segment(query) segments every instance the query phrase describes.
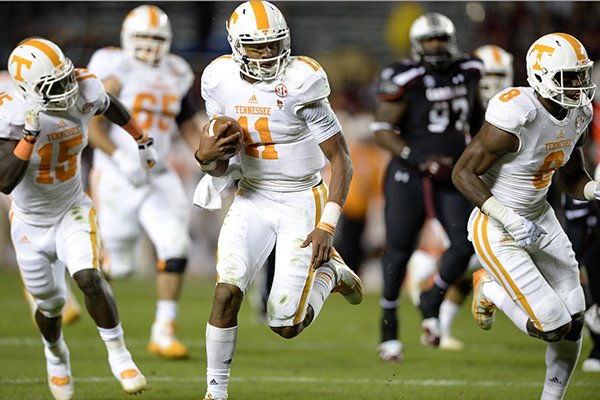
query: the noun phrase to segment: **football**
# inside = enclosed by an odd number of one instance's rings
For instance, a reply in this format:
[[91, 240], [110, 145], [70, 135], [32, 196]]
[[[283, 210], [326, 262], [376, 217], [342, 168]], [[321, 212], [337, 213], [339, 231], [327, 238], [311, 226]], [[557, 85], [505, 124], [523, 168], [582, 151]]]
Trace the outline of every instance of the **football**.
[[238, 121], [230, 117], [226, 116], [218, 116], [210, 120], [208, 130], [208, 135], [215, 136], [219, 129], [221, 125], [231, 120], [232, 124], [225, 132], [220, 135], [223, 137], [227, 137], [237, 132], [241, 133], [239, 140], [235, 142], [235, 149], [226, 153], [221, 159], [225, 160], [230, 158], [237, 154], [242, 149], [243, 143], [243, 136], [244, 132], [242, 127]]

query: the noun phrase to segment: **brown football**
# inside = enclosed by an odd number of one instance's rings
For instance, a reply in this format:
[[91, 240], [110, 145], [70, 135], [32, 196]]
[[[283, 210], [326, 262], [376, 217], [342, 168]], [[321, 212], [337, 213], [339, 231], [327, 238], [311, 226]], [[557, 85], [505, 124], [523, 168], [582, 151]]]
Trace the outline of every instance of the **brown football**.
[[219, 130], [221, 124], [231, 121], [232, 125], [220, 136], [227, 137], [237, 132], [241, 133], [239, 140], [235, 142], [235, 149], [227, 153], [220, 158], [224, 160], [228, 159], [239, 153], [243, 146], [243, 129], [239, 122], [231, 117], [225, 116], [217, 116], [210, 121], [209, 125], [208, 134], [213, 137]]

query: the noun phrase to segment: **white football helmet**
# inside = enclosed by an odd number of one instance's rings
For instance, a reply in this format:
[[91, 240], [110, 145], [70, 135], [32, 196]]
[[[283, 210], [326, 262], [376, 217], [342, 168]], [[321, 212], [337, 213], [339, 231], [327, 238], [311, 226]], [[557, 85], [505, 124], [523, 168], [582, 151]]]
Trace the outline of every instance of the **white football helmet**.
[[[456, 30], [454, 25], [450, 19], [444, 15], [439, 13], [426, 13], [415, 20], [411, 26], [409, 33], [409, 37], [411, 45], [411, 53], [413, 58], [417, 61], [422, 61], [437, 67], [446, 65], [452, 61], [458, 53], [456, 34]], [[435, 37], [448, 38], [448, 45], [446, 50], [433, 53], [429, 53], [424, 50], [421, 41], [425, 39], [433, 38]]]
[[[553, 101], [566, 108], [572, 108], [584, 106], [590, 104], [594, 96], [596, 86], [591, 79], [593, 63], [588, 57], [586, 50], [579, 40], [568, 34], [562, 33], [552, 33], [544, 36], [535, 41], [528, 50], [526, 58], [527, 79], [529, 84], [542, 97]], [[571, 75], [565, 81], [565, 74]], [[580, 81], [574, 85], [575, 80]]]
[[492, 97], [501, 90], [513, 85], [514, 70], [513, 67], [513, 55], [496, 45], [485, 45], [475, 49], [474, 54], [482, 60], [484, 65], [484, 73], [479, 83], [479, 90], [483, 103], [487, 104]]
[[121, 46], [127, 55], [144, 63], [154, 67], [158, 66], [169, 53], [172, 39], [172, 32], [170, 22], [168, 16], [159, 8], [153, 5], [141, 5], [130, 11], [123, 22], [121, 32]]
[[[284, 17], [278, 8], [266, 1], [247, 1], [236, 8], [226, 23], [229, 42], [233, 52], [233, 58], [243, 74], [257, 80], [269, 80], [274, 79], [283, 72], [289, 60], [291, 52], [291, 43], [290, 32]], [[279, 42], [279, 53], [273, 57], [263, 59], [249, 58], [246, 52], [244, 45], [258, 45], [275, 42]]]
[[70, 108], [75, 104], [78, 94], [78, 86], [74, 74], [74, 68], [70, 59], [66, 57], [60, 48], [49, 40], [35, 37], [24, 40], [10, 54], [8, 62], [8, 70], [13, 82], [17, 86], [17, 91], [25, 100], [41, 104], [48, 111], [64, 111]]

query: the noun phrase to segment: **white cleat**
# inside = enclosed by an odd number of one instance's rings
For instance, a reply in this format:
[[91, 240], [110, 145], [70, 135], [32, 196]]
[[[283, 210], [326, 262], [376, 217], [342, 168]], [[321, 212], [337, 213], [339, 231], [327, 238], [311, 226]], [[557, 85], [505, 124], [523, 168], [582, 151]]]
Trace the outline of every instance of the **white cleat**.
[[341, 294], [349, 304], [356, 305], [360, 304], [363, 299], [363, 295], [364, 291], [362, 283], [358, 275], [351, 270], [345, 263], [341, 256], [334, 250], [332, 257], [328, 263], [332, 268], [336, 277], [336, 285], [331, 292], [333, 293], [337, 292]]
[[439, 347], [439, 348], [443, 350], [454, 351], [462, 351], [464, 348], [464, 343], [461, 341], [451, 336], [442, 336], [440, 340]]
[[383, 342], [378, 346], [379, 356], [380, 359], [385, 362], [398, 362], [402, 361], [403, 357], [403, 347], [402, 343], [398, 340], [390, 340]]
[[223, 397], [214, 397], [212, 394], [208, 393], [207, 392], [203, 400], [228, 400], [228, 398], [227, 396]]
[[496, 306], [492, 303], [484, 296], [482, 288], [484, 283], [493, 281], [493, 279], [485, 269], [480, 269], [473, 274], [473, 297], [471, 310], [474, 317], [480, 328], [487, 330], [491, 329], [494, 323]]
[[48, 386], [55, 400], [71, 400], [74, 394], [74, 384], [71, 372], [69, 354], [66, 344], [62, 341], [59, 346], [60, 348], [60, 353], [58, 356], [52, 353], [52, 352], [48, 347], [44, 347], [44, 351], [46, 359], [48, 378]]
[[119, 374], [118, 379], [124, 391], [129, 394], [133, 395], [141, 393], [147, 390], [148, 386], [145, 378], [143, 374], [139, 370], [134, 368], [130, 368], [123, 371]]
[[439, 322], [438, 318], [433, 317], [422, 320], [422, 334], [420, 340], [422, 345], [426, 346], [439, 347], [441, 338], [440, 340], [441, 335], [439, 326]]
[[600, 372], [600, 359], [592, 358], [588, 358], [583, 362], [582, 367], [582, 371], [585, 372]]

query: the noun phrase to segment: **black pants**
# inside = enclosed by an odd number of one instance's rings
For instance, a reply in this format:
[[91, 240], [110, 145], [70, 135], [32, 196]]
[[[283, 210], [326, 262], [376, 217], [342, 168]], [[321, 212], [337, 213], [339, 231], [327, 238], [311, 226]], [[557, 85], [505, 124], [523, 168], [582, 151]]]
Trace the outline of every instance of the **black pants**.
[[[401, 286], [406, 274], [406, 265], [418, 242], [420, 232], [428, 215], [424, 193], [424, 180], [418, 171], [406, 167], [396, 160], [392, 160], [387, 169], [384, 185], [386, 237], [386, 248], [383, 259], [383, 308], [389, 310], [395, 309], [394, 303], [398, 300]], [[464, 273], [474, 249], [467, 238], [467, 221], [473, 206], [453, 185], [451, 181], [437, 182], [432, 181], [430, 203], [450, 240], [450, 246], [441, 258], [440, 275], [443, 280], [451, 285]], [[384, 311], [383, 341], [396, 338], [397, 323], [390, 313]]]

